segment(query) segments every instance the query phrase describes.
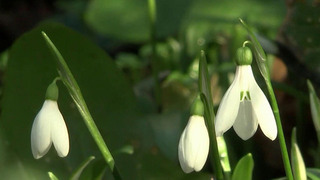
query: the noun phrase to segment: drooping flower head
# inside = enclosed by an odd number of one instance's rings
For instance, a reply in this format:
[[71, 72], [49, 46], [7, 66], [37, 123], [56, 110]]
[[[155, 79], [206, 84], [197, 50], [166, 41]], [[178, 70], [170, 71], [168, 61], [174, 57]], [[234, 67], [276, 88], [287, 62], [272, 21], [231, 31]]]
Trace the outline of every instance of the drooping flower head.
[[185, 173], [189, 173], [193, 171], [200, 171], [203, 167], [207, 159], [208, 154], [209, 150], [209, 137], [207, 129], [205, 123], [203, 115], [203, 107], [202, 103], [200, 99], [195, 101], [192, 112], [187, 125], [184, 130], [180, 138], [178, 150], [179, 161], [182, 169]]
[[52, 142], [57, 152], [60, 157], [66, 157], [69, 151], [69, 137], [66, 125], [63, 117], [59, 110], [57, 102], [58, 96], [58, 88], [56, 84], [56, 79], [54, 82], [48, 86], [46, 94], [46, 99], [41, 109], [35, 118], [32, 126], [31, 135], [31, 145], [32, 153], [35, 159], [38, 159], [45, 155], [49, 150], [52, 144]]
[[274, 140], [277, 135], [277, 129], [274, 116], [268, 100], [256, 82], [251, 68], [252, 58], [251, 50], [247, 47], [238, 48], [237, 55], [237, 61], [236, 59], [237, 66], [234, 80], [223, 97], [216, 116], [216, 132], [217, 136], [221, 136], [232, 126], [240, 138], [246, 140], [253, 136], [257, 129], [258, 125], [260, 125], [261, 130], [269, 139]]

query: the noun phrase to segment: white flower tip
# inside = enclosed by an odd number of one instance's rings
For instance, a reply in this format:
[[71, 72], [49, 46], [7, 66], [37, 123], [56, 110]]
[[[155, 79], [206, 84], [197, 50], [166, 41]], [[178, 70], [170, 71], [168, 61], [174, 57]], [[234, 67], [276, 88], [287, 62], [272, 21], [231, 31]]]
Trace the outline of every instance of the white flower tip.
[[276, 139], [277, 135], [277, 129], [274, 130], [274, 131], [267, 133], [264, 134], [271, 140], [274, 141]]
[[178, 149], [179, 161], [182, 169], [185, 173], [189, 173], [193, 171], [197, 171], [197, 172], [201, 170], [205, 164], [208, 155], [209, 149], [209, 136], [205, 125], [204, 118], [201, 116], [196, 116], [196, 115], [190, 117], [188, 124], [184, 130], [181, 136], [179, 143], [179, 151]]
[[56, 147], [55, 145], [55, 148], [59, 157], [66, 157], [68, 155], [69, 151], [69, 141], [70, 140], [66, 139], [67, 140], [64, 145]]
[[221, 130], [217, 128], [217, 125], [215, 129], [216, 133], [216, 137], [220, 137], [223, 136], [224, 132]]
[[39, 158], [43, 157], [44, 153], [37, 152], [34, 150], [32, 150], [33, 157], [36, 159], [41, 159]]

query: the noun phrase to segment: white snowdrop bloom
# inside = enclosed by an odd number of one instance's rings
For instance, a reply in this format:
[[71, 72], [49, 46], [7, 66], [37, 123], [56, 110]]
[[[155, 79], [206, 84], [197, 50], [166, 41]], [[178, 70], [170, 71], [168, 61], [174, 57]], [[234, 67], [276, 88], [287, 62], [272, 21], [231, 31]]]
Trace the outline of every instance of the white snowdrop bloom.
[[209, 150], [209, 137], [207, 129], [204, 120], [203, 116], [196, 115], [192, 115], [189, 120], [189, 121], [180, 138], [178, 150], [179, 161], [182, 169], [185, 173], [189, 173], [193, 171], [197, 172], [201, 170], [206, 162]]
[[246, 140], [253, 136], [256, 131], [259, 124], [262, 131], [269, 139], [274, 140], [277, 135], [277, 128], [273, 112], [267, 99], [263, 92], [257, 84], [256, 82], [251, 68], [252, 56], [250, 49], [245, 47], [238, 50], [237, 66], [234, 80], [222, 99], [217, 114], [215, 127], [217, 136], [221, 136], [232, 126], [239, 137]]
[[[50, 88], [51, 84], [48, 88], [47, 92], [46, 99], [41, 109], [35, 118], [32, 126], [31, 135], [31, 145], [32, 153], [35, 159], [38, 159], [45, 155], [49, 150], [52, 144], [53, 143], [58, 155], [61, 157], [66, 157], [69, 151], [69, 137], [67, 128], [63, 117], [59, 110], [58, 105], [56, 100], [58, 96], [56, 95], [59, 93], [55, 92], [56, 87], [51, 87], [51, 91]], [[54, 86], [56, 86], [55, 83], [54, 81]]]

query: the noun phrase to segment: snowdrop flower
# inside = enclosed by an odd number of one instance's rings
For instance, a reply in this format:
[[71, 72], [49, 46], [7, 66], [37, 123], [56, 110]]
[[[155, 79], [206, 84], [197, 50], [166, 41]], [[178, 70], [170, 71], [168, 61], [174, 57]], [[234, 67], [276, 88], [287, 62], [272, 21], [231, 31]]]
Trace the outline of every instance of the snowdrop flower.
[[252, 57], [251, 50], [247, 47], [241, 47], [237, 52], [238, 57], [236, 61], [237, 65], [234, 81], [233, 82], [223, 97], [216, 116], [216, 132], [217, 136], [221, 136], [232, 126], [239, 137], [246, 140], [253, 136], [256, 131], [259, 124], [262, 131], [269, 139], [274, 140], [277, 135], [277, 129], [273, 113], [269, 103], [266, 97], [255, 81], [251, 67]]
[[56, 84], [56, 79], [55, 81], [51, 84], [49, 86], [46, 93], [46, 99], [41, 109], [35, 118], [32, 126], [31, 135], [31, 145], [32, 153], [35, 159], [38, 159], [45, 155], [49, 150], [52, 144], [52, 142], [57, 152], [60, 157], [66, 157], [69, 151], [69, 138], [67, 128], [62, 115], [59, 110], [57, 102], [58, 96], [58, 88]]
[[180, 138], [178, 150], [179, 161], [182, 169], [185, 173], [189, 173], [193, 171], [200, 171], [203, 167], [207, 159], [208, 154], [209, 150], [209, 137], [207, 129], [205, 124], [204, 117], [199, 115], [192, 115], [189, 119], [189, 121]]

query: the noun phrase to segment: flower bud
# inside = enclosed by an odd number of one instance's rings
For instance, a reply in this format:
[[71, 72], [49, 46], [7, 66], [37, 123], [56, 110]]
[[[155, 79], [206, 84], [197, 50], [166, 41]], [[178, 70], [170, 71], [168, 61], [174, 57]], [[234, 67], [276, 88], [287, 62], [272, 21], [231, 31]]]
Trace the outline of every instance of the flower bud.
[[190, 118], [188, 123], [181, 136], [178, 149], [179, 161], [182, 169], [185, 173], [189, 173], [193, 171], [200, 171], [203, 167], [207, 159], [208, 154], [209, 150], [209, 137], [207, 129], [204, 120], [203, 116], [194, 115], [190, 117]]

